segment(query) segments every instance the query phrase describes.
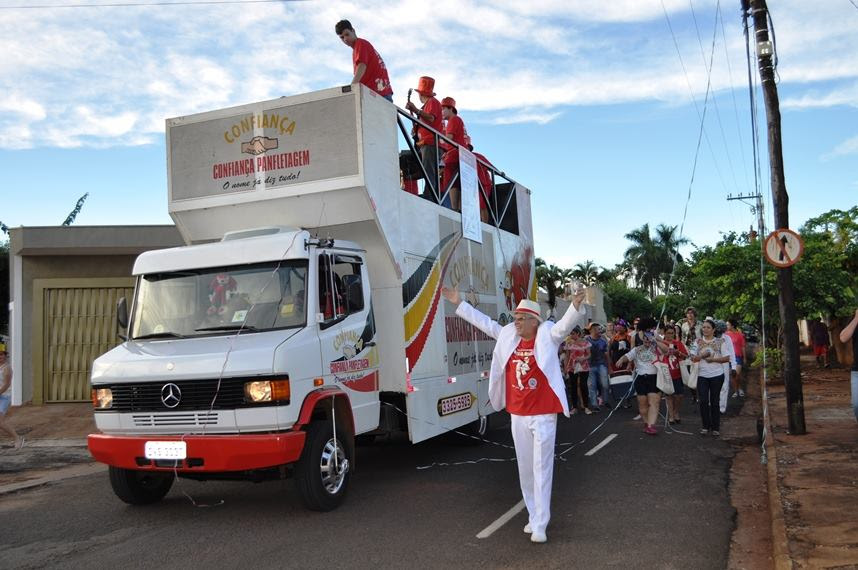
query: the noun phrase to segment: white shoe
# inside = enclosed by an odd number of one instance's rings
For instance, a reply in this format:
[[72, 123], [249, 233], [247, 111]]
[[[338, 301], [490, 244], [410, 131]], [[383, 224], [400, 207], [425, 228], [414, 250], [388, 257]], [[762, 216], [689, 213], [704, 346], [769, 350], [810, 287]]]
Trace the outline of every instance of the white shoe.
[[739, 397], [743, 397], [744, 398], [746, 394], [745, 394], [744, 390], [740, 389], [739, 388], [738, 395], [739, 393]]
[[639, 414], [633, 418], [633, 421], [641, 420], [642, 418], [643, 417]]
[[545, 533], [534, 532], [531, 536], [531, 542], [538, 543], [543, 543], [547, 542], [547, 537]]
[[739, 393], [738, 392], [734, 392], [731, 397], [734, 399], [737, 399], [739, 397]]
[[528, 524], [524, 526], [523, 531], [525, 533], [530, 534], [532, 533], [532, 529], [530, 523], [528, 523]]

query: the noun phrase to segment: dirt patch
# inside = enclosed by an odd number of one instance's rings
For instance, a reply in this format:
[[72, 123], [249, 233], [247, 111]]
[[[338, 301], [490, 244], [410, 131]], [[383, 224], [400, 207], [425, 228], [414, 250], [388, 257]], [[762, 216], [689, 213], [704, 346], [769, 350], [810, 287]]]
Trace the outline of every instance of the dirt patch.
[[807, 435], [795, 436], [787, 433], [788, 420], [783, 386], [772, 386], [770, 404], [775, 442], [778, 456], [777, 477], [791, 557], [798, 568], [858, 568], [858, 484], [858, 426], [851, 411], [849, 371], [844, 369], [818, 369], [809, 355], [802, 355], [802, 379]]
[[747, 397], [743, 404], [724, 424], [724, 437], [736, 450], [730, 473], [730, 496], [732, 505], [736, 510], [736, 526], [731, 539], [728, 567], [732, 570], [759, 570], [773, 568], [771, 524], [768, 496], [766, 466], [761, 463], [761, 454], [756, 425], [761, 414], [759, 376], [752, 373], [748, 378]]
[[17, 430], [24, 432], [28, 439], [83, 439], [89, 434], [97, 432], [95, 425], [92, 405], [88, 403], [76, 403], [74, 404], [48, 404], [40, 406], [36, 406], [29, 404], [19, 407], [12, 408], [9, 413], [9, 423]]

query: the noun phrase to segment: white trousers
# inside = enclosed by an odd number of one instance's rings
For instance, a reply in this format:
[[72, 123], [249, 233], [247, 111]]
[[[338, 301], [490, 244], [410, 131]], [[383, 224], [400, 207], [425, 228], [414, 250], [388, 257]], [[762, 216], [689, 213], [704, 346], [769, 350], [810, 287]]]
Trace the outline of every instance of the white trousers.
[[544, 533], [549, 521], [554, 462], [554, 451], [557, 421], [557, 414], [549, 414], [526, 416], [511, 414], [511, 429], [515, 448], [522, 494], [528, 512], [530, 525], [534, 532]]

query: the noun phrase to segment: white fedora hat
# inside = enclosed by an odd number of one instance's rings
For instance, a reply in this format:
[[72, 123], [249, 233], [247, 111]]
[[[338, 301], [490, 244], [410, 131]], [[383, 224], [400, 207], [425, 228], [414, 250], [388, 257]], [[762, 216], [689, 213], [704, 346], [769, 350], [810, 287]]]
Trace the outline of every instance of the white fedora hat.
[[536, 302], [528, 299], [522, 299], [516, 308], [515, 313], [523, 313], [535, 316], [541, 322], [544, 320], [542, 316], [541, 311], [540, 305]]

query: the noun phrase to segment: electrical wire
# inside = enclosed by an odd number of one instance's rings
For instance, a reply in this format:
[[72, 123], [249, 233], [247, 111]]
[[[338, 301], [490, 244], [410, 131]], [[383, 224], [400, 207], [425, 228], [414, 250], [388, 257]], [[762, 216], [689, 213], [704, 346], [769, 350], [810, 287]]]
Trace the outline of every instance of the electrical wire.
[[289, 3], [303, 1], [305, 0], [201, 0], [197, 1], [183, 0], [179, 0], [172, 2], [161, 1], [149, 2], [107, 3], [102, 4], [90, 3], [66, 4], [48, 4], [0, 6], [0, 10], [24, 10], [37, 9], [80, 8], [111, 8], [144, 7], [186, 6], [199, 5], [228, 5], [251, 4], [280, 3]]
[[[713, 95], [712, 100], [713, 107], [724, 147], [729, 169], [733, 183], [737, 191], [740, 191], [736, 178], [735, 169], [734, 169], [725, 131], [721, 118], [720, 111], [717, 101], [717, 97]], [[689, 0], [690, 8], [704, 66], [706, 66], [706, 58], [698, 24], [692, 0]], [[713, 44], [716, 40], [718, 27], [724, 28], [721, 21], [720, 0], [716, 4], [715, 21], [713, 33]], [[714, 48], [710, 57], [714, 59]], [[709, 65], [710, 67], [714, 64], [710, 61]]]
[[729, 55], [723, 17], [719, 4], [717, 9], [720, 25], [722, 39], [725, 55], [725, 59], [727, 66], [731, 97], [733, 105], [734, 115], [736, 122], [737, 137], [740, 148], [740, 156], [742, 160], [742, 169], [745, 179], [746, 188], [751, 186], [748, 180], [748, 170], [745, 158], [746, 153], [744, 147], [743, 139], [741, 131], [741, 122], [739, 116], [738, 105], [732, 72], [732, 67]]
[[[702, 140], [705, 132], [705, 121], [711, 87], [711, 79], [712, 65], [714, 61], [715, 33], [713, 36], [707, 78], [707, 83], [703, 105], [702, 114], [698, 112], [700, 119], [700, 125], [685, 205], [678, 238], [683, 238], [685, 225], [687, 218], [688, 208], [690, 204]], [[679, 255], [678, 251], [674, 251], [671, 272], [665, 290], [666, 294], [658, 320], [660, 323], [666, 310], [668, 295], [676, 270]], [[684, 72], [685, 66], [682, 60], [681, 52], [675, 35], [663, 0], [661, 0], [663, 11]], [[686, 71], [686, 79], [688, 82], [688, 76]], [[692, 100], [694, 100], [692, 89]], [[695, 109], [697, 105], [695, 100]]]

